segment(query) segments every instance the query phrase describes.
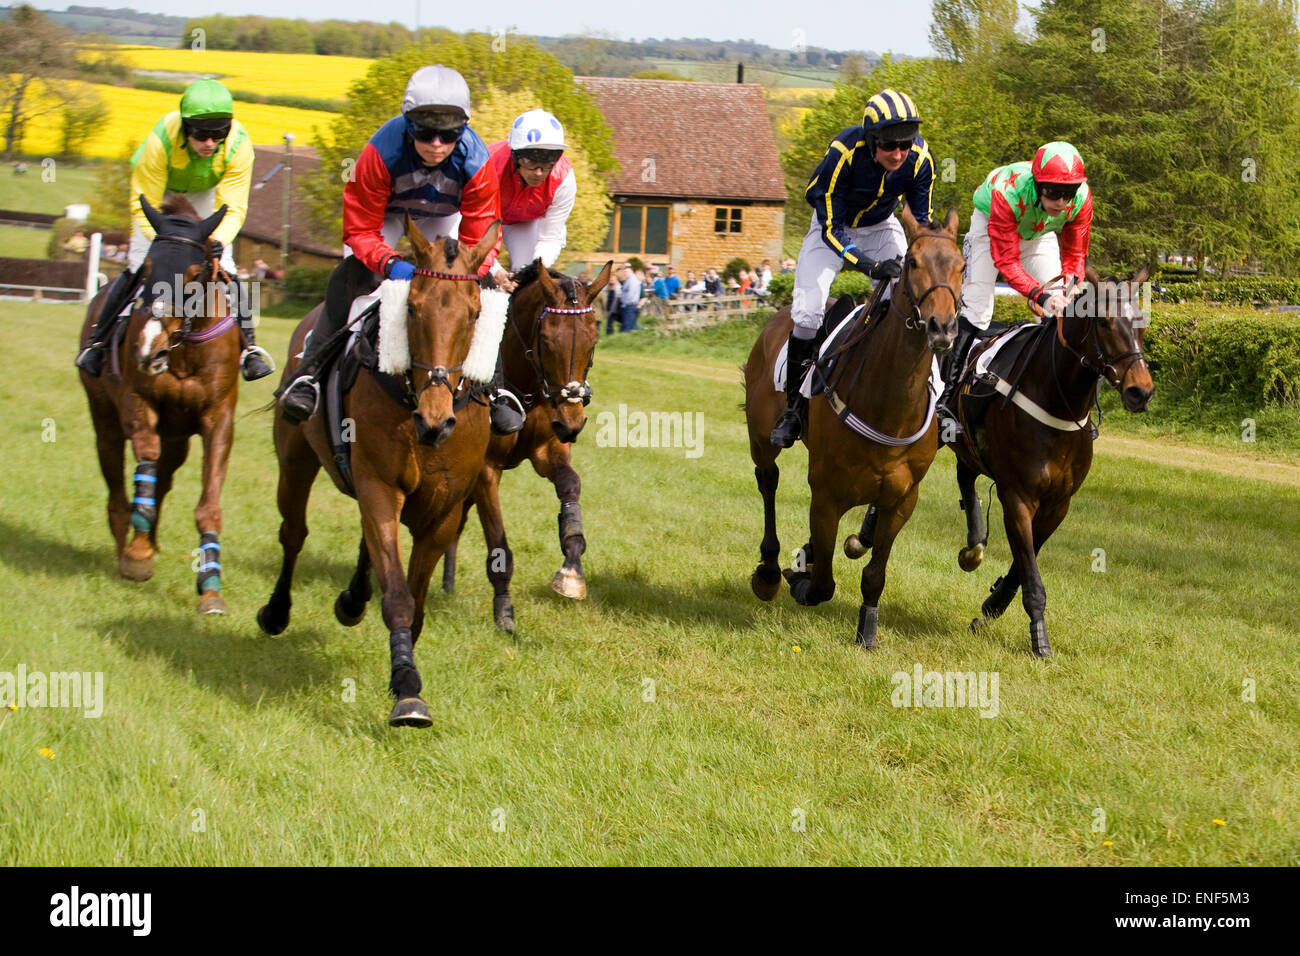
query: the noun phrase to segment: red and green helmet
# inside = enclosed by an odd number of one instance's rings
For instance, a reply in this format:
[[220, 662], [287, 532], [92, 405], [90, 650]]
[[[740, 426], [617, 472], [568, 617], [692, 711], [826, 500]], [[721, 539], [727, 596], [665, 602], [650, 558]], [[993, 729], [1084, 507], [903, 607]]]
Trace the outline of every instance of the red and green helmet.
[[1036, 153], [1031, 165], [1031, 173], [1036, 183], [1048, 183], [1078, 185], [1086, 181], [1086, 170], [1080, 154], [1069, 142], [1055, 141], [1041, 146]]

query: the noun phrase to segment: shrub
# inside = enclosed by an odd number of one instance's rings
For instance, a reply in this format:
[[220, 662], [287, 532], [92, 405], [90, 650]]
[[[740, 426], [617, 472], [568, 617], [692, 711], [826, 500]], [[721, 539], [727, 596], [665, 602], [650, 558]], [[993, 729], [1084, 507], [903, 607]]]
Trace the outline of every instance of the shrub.
[[741, 257], [736, 257], [729, 261], [721, 272], [721, 277], [725, 283], [733, 279], [739, 281], [739, 275], [741, 271], [749, 271], [751, 267], [748, 261]]
[[329, 279], [334, 270], [330, 268], [321, 268], [290, 266], [285, 273], [284, 288], [287, 295], [296, 299], [307, 299], [317, 301], [324, 299]]

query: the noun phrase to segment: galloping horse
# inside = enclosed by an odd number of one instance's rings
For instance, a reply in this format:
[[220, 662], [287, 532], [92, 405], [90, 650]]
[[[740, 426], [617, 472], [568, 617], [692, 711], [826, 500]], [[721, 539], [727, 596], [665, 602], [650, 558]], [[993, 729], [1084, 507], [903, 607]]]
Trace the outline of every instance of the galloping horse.
[[[580, 600], [587, 595], [580, 559], [586, 548], [580, 505], [581, 480], [570, 464], [571, 447], [586, 423], [585, 409], [592, 392], [585, 378], [591, 366], [599, 328], [592, 305], [608, 281], [613, 262], [608, 262], [592, 283], [586, 284], [543, 268], [539, 258], [517, 273], [501, 350], [503, 375], [528, 410], [524, 428], [514, 434], [491, 437], [484, 468], [471, 502], [477, 506], [488, 549], [487, 572], [494, 589], [494, 619], [506, 632], [514, 630], [514, 614], [509, 591], [514, 559], [507, 542], [498, 493], [502, 473], [529, 459], [537, 473], [553, 482], [560, 504], [559, 535], [564, 561], [550, 585], [559, 595]], [[453, 541], [444, 558], [443, 589], [453, 591], [457, 543]]]
[[785, 404], [784, 396], [773, 387], [773, 367], [793, 325], [788, 307], [778, 312], [761, 333], [745, 366], [747, 420], [757, 483], [764, 502], [764, 535], [760, 547], [762, 560], [751, 577], [751, 588], [761, 600], [770, 600], [779, 592], [782, 572], [790, 582], [792, 595], [799, 604], [812, 605], [828, 600], [835, 590], [832, 568], [834, 543], [841, 515], [856, 505], [873, 502], [879, 515], [871, 543], [873, 553], [861, 576], [862, 603], [855, 637], [867, 649], [877, 644], [878, 602], [893, 541], [915, 508], [919, 487], [936, 453], [935, 396], [930, 381], [934, 356], [948, 351], [954, 340], [964, 258], [957, 243], [957, 213], [950, 209], [942, 229], [920, 228], [905, 206], [899, 214], [909, 242], [903, 268], [884, 317], [858, 328], [837, 360], [836, 377], [848, 385], [832, 384], [824, 400], [811, 400], [804, 440], [809, 450], [810, 548], [805, 551], [808, 568], [780, 571], [775, 515], [779, 449], [770, 443], [769, 432]]
[[967, 421], [974, 409], [970, 378], [980, 354], [993, 346], [973, 349], [959, 393], [957, 413], [963, 422], [964, 436], [953, 447], [957, 457], [957, 476], [967, 523], [967, 546], [958, 553], [961, 569], [972, 572], [982, 561], [987, 535], [975, 482], [980, 473], [994, 479], [1004, 513], [1004, 524], [1013, 559], [1008, 572], [996, 581], [982, 607], [982, 617], [971, 622], [973, 630], [1000, 616], [1023, 584], [1023, 605], [1029, 617], [1032, 653], [1043, 658], [1052, 654], [1045, 627], [1046, 596], [1036, 558], [1041, 547], [1064, 520], [1072, 497], [1089, 474], [1096, 432], [1087, 416], [1103, 378], [1118, 390], [1125, 410], [1139, 413], [1147, 407], [1155, 388], [1143, 354], [1141, 328], [1135, 329], [1129, 291], [1149, 277], [1145, 267], [1134, 276], [1130, 285], [1104, 282], [1090, 266], [1085, 274], [1091, 286], [1057, 319], [1017, 334], [1034, 338], [1025, 343], [1013, 374], [1017, 389], [998, 373], [986, 371], [984, 381], [995, 379], [996, 392], [980, 420]]
[[[224, 286], [229, 280], [210, 253], [208, 238], [225, 216], [225, 205], [201, 221], [185, 197], [169, 198], [158, 212], [141, 196], [143, 211], [157, 234], [144, 264], [146, 309], [133, 309], [120, 344], [110, 343], [110, 366], [98, 377], [80, 373], [96, 432], [99, 463], [109, 489], [108, 517], [117, 548], [119, 573], [130, 580], [147, 581], [153, 574], [161, 507], [176, 471], [186, 459], [191, 436], [200, 434], [203, 445], [203, 478], [201, 498], [194, 514], [200, 537], [197, 588], [201, 613], [222, 613], [219, 535], [222, 529], [220, 498], [233, 438], [241, 346], [237, 321], [228, 312]], [[124, 486], [124, 443], [129, 439], [136, 462], [133, 502], [128, 506]], [[81, 341], [88, 337], [108, 292], [105, 288], [90, 303]]]
[[[381, 363], [387, 335], [406, 340], [394, 343], [399, 350], [409, 345], [404, 401], [395, 398], [376, 375], [363, 371], [344, 400], [342, 414], [356, 423], [349, 466], [362, 519], [363, 537], [352, 581], [335, 602], [335, 617], [347, 627], [360, 623], [371, 595], [369, 571], [372, 561], [382, 590], [382, 615], [390, 634], [390, 689], [396, 701], [388, 719], [392, 726], [429, 727], [432, 722], [426, 703], [419, 698], [422, 682], [412, 655], [424, 622], [424, 603], [432, 571], [458, 532], [466, 499], [480, 475], [489, 438], [488, 410], [482, 401], [471, 401], [470, 342], [482, 307], [476, 272], [498, 240], [499, 220], [472, 249], [460, 246], [455, 239], [427, 240], [407, 217], [407, 231], [418, 265], [404, 306], [405, 327], [380, 325]], [[321, 410], [301, 425], [290, 425], [278, 414], [273, 426], [280, 472], [278, 496], [283, 564], [273, 594], [257, 615], [260, 627], [269, 634], [279, 634], [289, 623], [293, 569], [307, 535], [306, 506], [313, 481], [322, 465], [345, 494], [349, 488], [335, 461]], [[290, 357], [297, 356], [320, 311], [320, 305], [301, 321], [291, 340]], [[398, 520], [410, 529], [413, 540], [408, 572], [402, 575]], [[498, 343], [493, 340], [486, 362], [489, 379]], [[282, 381], [291, 381], [298, 362], [290, 358]]]

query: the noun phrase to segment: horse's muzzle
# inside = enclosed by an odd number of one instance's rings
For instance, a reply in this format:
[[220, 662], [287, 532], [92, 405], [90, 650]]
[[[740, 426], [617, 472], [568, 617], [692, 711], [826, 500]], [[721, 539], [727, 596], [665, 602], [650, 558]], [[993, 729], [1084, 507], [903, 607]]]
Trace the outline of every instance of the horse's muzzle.
[[454, 416], [450, 416], [435, 427], [430, 425], [419, 412], [414, 412], [413, 419], [417, 441], [422, 446], [436, 449], [444, 443], [454, 430], [456, 420]]
[[926, 320], [926, 333], [929, 346], [936, 355], [943, 355], [951, 350], [956, 339], [957, 333], [957, 324], [955, 320], [942, 324], [932, 316]]
[[1146, 410], [1154, 392], [1154, 388], [1147, 388], [1137, 385], [1131, 385], [1121, 390], [1121, 399], [1126, 410], [1130, 412], [1141, 412]]
[[563, 443], [571, 443], [575, 441], [585, 426], [587, 420], [585, 417], [582, 422], [576, 427], [570, 427], [562, 421], [557, 419], [552, 421], [552, 428], [558, 439]]

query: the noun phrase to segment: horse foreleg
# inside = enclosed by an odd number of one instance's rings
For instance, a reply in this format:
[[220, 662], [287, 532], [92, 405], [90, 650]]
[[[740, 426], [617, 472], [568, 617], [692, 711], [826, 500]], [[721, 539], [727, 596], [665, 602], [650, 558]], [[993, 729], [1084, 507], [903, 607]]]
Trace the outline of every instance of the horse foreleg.
[[833, 565], [834, 545], [840, 519], [845, 510], [825, 488], [813, 487], [809, 516], [810, 538], [805, 550], [817, 558], [803, 572], [791, 568], [783, 572], [790, 585], [791, 593], [798, 604], [809, 606], [819, 604], [830, 599], [834, 593]]
[[337, 595], [334, 607], [336, 619], [345, 626], [356, 626], [364, 617], [372, 592], [369, 572], [371, 567], [369, 554], [364, 537], [360, 541], [357, 565], [347, 588]]
[[559, 444], [564, 460], [555, 463], [550, 478], [554, 485], [560, 504], [558, 519], [558, 531], [561, 550], [564, 556], [564, 562], [553, 578], [551, 586], [556, 593], [577, 600], [585, 599], [587, 591], [581, 560], [586, 548], [580, 501], [581, 479], [570, 463], [569, 445]]
[[125, 433], [129, 435], [136, 464], [130, 523], [134, 533], [119, 555], [119, 574], [131, 580], [144, 581], [153, 576], [155, 548], [154, 539], [157, 522], [157, 477], [161, 443], [157, 430], [157, 411], [129, 390], [125, 397], [122, 417]]
[[1022, 588], [1022, 602], [1030, 621], [1031, 649], [1036, 656], [1047, 657], [1052, 653], [1045, 629], [1045, 611], [1046, 597], [1037, 562], [1034, 535], [1034, 525], [1036, 506], [1014, 494], [1001, 495], [1004, 512], [1004, 522], [1014, 563]]
[[771, 601], [780, 590], [782, 574], [779, 562], [780, 546], [776, 528], [776, 515], [775, 498], [779, 480], [779, 469], [774, 459], [770, 464], [755, 466], [755, 478], [763, 501], [764, 517], [764, 532], [760, 547], [761, 561], [751, 576], [751, 588], [756, 596], [765, 601]]
[[959, 459], [957, 463], [957, 478], [961, 497], [960, 506], [965, 513], [967, 530], [967, 546], [959, 551], [958, 561], [962, 570], [968, 572], [974, 571], [982, 562], [988, 537], [983, 514], [982, 503], [975, 486], [979, 473], [966, 465]]
[[875, 536], [878, 518], [878, 510], [875, 504], [869, 504], [863, 518], [859, 531], [848, 536], [844, 541], [843, 548], [846, 557], [855, 560], [862, 557], [871, 549]]
[[197, 572], [196, 589], [200, 597], [198, 609], [201, 614], [224, 613], [227, 608], [219, 592], [222, 587], [219, 537], [222, 529], [222, 515], [220, 497], [227, 471], [234, 430], [234, 396], [232, 395], [207, 411], [200, 419], [200, 429], [203, 445], [202, 492], [194, 516], [200, 540], [200, 554]]
[[878, 510], [877, 522], [872, 544], [872, 556], [861, 573], [860, 590], [862, 598], [856, 635], [857, 642], [865, 649], [873, 649], [877, 644], [879, 602], [886, 580], [886, 567], [895, 539], [912, 514], [919, 496], [919, 484], [914, 484], [894, 508], [882, 508]]
[[474, 492], [474, 503], [478, 511], [487, 549], [486, 572], [494, 591], [493, 613], [496, 626], [508, 632], [513, 632], [515, 627], [514, 613], [510, 593], [510, 585], [513, 573], [513, 555], [508, 545], [499, 500], [500, 469], [490, 464], [485, 464]]
[[290, 619], [292, 581], [296, 563], [308, 533], [306, 514], [311, 489], [320, 467], [320, 462], [299, 427], [289, 425], [277, 414], [274, 429], [279, 467], [277, 502], [282, 519], [279, 531], [279, 540], [283, 553], [281, 570], [273, 592], [267, 603], [257, 613], [258, 624], [264, 632], [275, 635], [284, 631]]
[[449, 542], [454, 542], [454, 536], [462, 522], [463, 508], [452, 507], [437, 525], [423, 527], [417, 532], [413, 530], [413, 541], [407, 576], [407, 585], [411, 592], [413, 603], [412, 644], [418, 642], [425, 618], [424, 606], [433, 572], [438, 562], [443, 556]]
[[119, 559], [126, 544], [130, 518], [130, 507], [126, 497], [124, 473], [126, 437], [122, 430], [121, 423], [113, 406], [91, 400], [92, 419], [96, 432], [96, 445], [100, 468], [108, 489], [107, 515]]
[[467, 498], [462, 509], [456, 537], [447, 548], [443, 557], [443, 569], [442, 588], [445, 594], [449, 595], [454, 593], [457, 551], [460, 538], [463, 534], [472, 500]]
[[382, 591], [382, 615], [390, 634], [390, 692], [397, 699], [388, 719], [391, 726], [429, 727], [432, 722], [427, 706], [419, 697], [422, 682], [413, 657], [413, 627], [415, 616], [415, 601], [402, 567], [399, 539], [399, 520], [405, 497], [398, 489], [379, 483], [360, 480], [357, 487], [357, 498], [362, 511], [365, 541]]

